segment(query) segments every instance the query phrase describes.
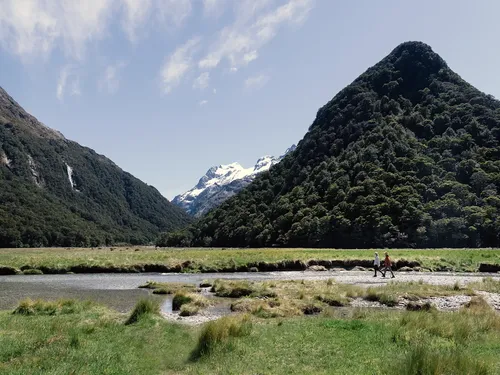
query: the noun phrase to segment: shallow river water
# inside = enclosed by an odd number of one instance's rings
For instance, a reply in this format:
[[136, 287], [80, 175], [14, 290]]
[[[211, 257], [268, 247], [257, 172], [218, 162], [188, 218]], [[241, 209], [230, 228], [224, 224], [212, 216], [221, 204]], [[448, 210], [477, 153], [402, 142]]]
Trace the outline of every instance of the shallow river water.
[[[197, 284], [203, 280], [216, 278], [258, 280], [288, 280], [299, 279], [318, 280], [331, 278], [338, 282], [362, 285], [380, 285], [390, 282], [390, 278], [373, 278], [371, 272], [330, 270], [322, 272], [304, 271], [281, 272], [234, 273], [176, 274], [153, 274], [81, 274], [0, 276], [0, 310], [10, 309], [16, 306], [20, 300], [26, 298], [51, 300], [61, 298], [68, 298], [89, 299], [106, 305], [121, 312], [129, 311], [133, 307], [137, 300], [148, 295], [150, 291], [137, 288], [149, 280], [164, 282], [180, 282]], [[453, 284], [457, 282], [464, 284], [473, 281], [480, 281], [482, 277], [490, 276], [500, 280], [500, 274], [464, 273], [419, 273], [415, 272], [405, 273], [396, 273], [396, 281], [423, 281], [435, 284]], [[162, 296], [154, 296], [164, 301], [162, 309], [167, 312], [171, 307], [170, 300]]]

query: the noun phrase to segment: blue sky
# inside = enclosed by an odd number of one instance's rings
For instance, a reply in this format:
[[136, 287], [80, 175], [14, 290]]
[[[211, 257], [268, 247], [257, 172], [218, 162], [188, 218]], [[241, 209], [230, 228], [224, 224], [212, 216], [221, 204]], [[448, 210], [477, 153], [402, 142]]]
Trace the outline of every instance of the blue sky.
[[403, 41], [419, 40], [427, 43], [448, 62], [451, 68], [482, 91], [500, 98], [500, 46], [499, 2], [495, 0], [469, 1], [462, 0], [378, 1], [286, 0], [0, 0], [0, 84], [27, 110], [47, 125], [60, 131], [67, 137], [106, 155], [125, 170], [155, 187], [168, 198], [191, 188], [210, 166], [237, 161], [249, 167], [262, 155], [278, 155], [303, 137], [319, 108], [366, 69], [377, 62]]

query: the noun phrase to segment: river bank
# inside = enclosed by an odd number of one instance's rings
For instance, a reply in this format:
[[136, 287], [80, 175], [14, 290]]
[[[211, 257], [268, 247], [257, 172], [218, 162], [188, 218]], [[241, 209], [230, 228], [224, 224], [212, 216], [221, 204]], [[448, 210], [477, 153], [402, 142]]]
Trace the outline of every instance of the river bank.
[[[39, 274], [134, 273], [223, 273], [246, 272], [302, 271], [315, 267], [327, 269], [342, 269], [349, 270], [372, 267], [374, 249], [353, 250], [329, 249], [214, 249], [203, 248], [193, 249], [157, 249], [149, 247], [111, 247], [90, 249], [81, 248], [0, 249], [0, 275]], [[420, 272], [500, 272], [500, 249], [391, 249], [389, 252], [396, 270]]]

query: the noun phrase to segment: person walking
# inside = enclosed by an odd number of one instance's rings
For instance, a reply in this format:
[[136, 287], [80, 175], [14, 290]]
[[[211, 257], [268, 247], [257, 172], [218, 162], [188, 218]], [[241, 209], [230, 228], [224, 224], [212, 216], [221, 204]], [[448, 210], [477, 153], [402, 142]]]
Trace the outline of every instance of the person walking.
[[375, 272], [373, 277], [377, 277], [377, 271], [381, 273], [382, 275], [382, 271], [380, 269], [380, 260], [378, 252], [375, 252], [375, 256], [373, 266], [374, 264], [374, 272]]
[[389, 271], [391, 272], [391, 278], [395, 278], [394, 274], [392, 270], [392, 263], [390, 258], [388, 252], [385, 252], [384, 267], [383, 277], [385, 277], [386, 272]]

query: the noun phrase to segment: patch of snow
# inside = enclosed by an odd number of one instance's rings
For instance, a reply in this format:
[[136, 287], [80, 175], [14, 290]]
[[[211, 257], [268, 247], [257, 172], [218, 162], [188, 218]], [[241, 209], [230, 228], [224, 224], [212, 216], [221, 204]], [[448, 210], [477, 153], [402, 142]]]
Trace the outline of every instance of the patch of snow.
[[275, 157], [267, 155], [259, 158], [253, 167], [245, 168], [237, 162], [225, 165], [211, 167], [199, 181], [196, 186], [186, 192], [175, 197], [172, 202], [188, 211], [195, 202], [197, 198], [206, 190], [225, 186], [235, 181], [244, 179], [250, 181], [254, 179], [256, 175], [268, 170], [274, 165], [280, 162], [286, 154], [296, 149], [296, 146], [294, 145], [286, 150], [285, 154], [279, 157]]

